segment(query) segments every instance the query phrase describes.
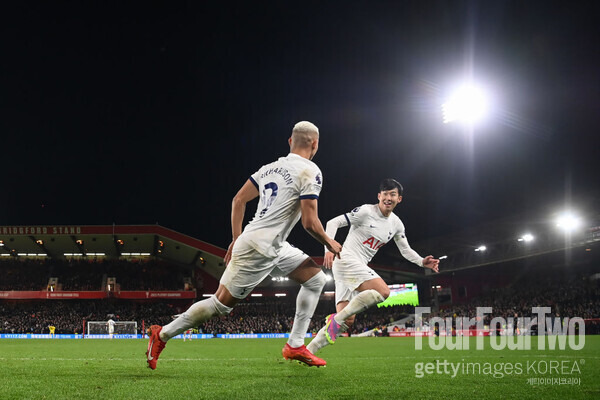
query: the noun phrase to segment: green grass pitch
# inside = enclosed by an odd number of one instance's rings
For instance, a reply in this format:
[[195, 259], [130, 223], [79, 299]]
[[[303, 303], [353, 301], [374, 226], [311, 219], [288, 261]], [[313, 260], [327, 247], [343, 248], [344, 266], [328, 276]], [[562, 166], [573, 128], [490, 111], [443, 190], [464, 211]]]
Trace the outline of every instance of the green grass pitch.
[[[175, 340], [169, 342], [159, 361], [157, 371], [147, 369], [145, 359], [146, 340], [0, 340], [0, 399], [232, 399], [507, 399], [585, 399], [600, 398], [600, 336], [587, 336], [583, 350], [536, 350], [496, 350], [490, 348], [488, 338], [484, 350], [475, 350], [474, 337], [469, 351], [416, 349], [413, 338], [342, 338], [334, 345], [324, 348], [318, 355], [326, 359], [329, 364], [324, 368], [308, 367], [282, 359], [280, 351], [286, 340], [276, 339], [215, 339], [186, 342]], [[432, 374], [416, 378], [416, 363], [436, 363], [437, 361], [499, 364], [535, 362], [536, 369], [497, 377], [487, 374]], [[555, 383], [531, 384], [530, 378], [558, 378]], [[560, 362], [561, 370], [539, 374], [552, 362]], [[561, 378], [580, 378], [580, 384], [558, 384]], [[574, 362], [580, 371], [572, 372]]]

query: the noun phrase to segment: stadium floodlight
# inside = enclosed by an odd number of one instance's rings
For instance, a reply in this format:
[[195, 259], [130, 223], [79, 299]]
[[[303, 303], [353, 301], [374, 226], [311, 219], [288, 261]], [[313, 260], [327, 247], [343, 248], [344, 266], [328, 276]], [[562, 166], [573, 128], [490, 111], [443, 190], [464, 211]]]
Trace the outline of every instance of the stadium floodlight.
[[262, 297], [263, 295], [259, 293], [253, 293], [252, 292], [251, 297]]
[[483, 252], [487, 250], [487, 247], [485, 245], [481, 245], [474, 250], [477, 252]]
[[532, 234], [528, 233], [527, 233], [518, 238], [518, 241], [523, 242], [530, 242], [534, 240], [534, 236]]
[[288, 295], [285, 293], [275, 293], [275, 297], [284, 297]]
[[444, 123], [457, 122], [474, 123], [481, 120], [487, 114], [488, 103], [485, 95], [482, 89], [472, 84], [464, 84], [455, 91], [442, 106], [443, 120]]
[[557, 223], [557, 227], [561, 228], [566, 232], [570, 232], [578, 228], [581, 224], [581, 219], [570, 212], [565, 212], [559, 216], [556, 222]]

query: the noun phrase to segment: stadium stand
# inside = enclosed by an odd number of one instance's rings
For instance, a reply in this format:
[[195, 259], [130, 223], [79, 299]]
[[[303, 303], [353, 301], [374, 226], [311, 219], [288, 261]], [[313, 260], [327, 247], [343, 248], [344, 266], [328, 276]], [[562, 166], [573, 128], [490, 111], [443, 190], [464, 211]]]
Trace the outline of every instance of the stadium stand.
[[[83, 333], [84, 321], [101, 321], [110, 318], [123, 321], [137, 321], [139, 333], [148, 324], [165, 324], [194, 301], [215, 292], [222, 269], [224, 250], [159, 226], [126, 226], [122, 227], [32, 227], [0, 228], [0, 295], [0, 333], [46, 333], [49, 325], [57, 326], [57, 333]], [[598, 257], [589, 252], [573, 261], [565, 258], [562, 252], [472, 268], [443, 272], [438, 275], [418, 278], [421, 304], [433, 307], [430, 317], [475, 316], [475, 307], [488, 306], [494, 308], [486, 323], [493, 317], [530, 316], [533, 306], [551, 306], [554, 314], [561, 317], [581, 317], [590, 321], [588, 333], [598, 333], [600, 320], [600, 273]], [[262, 293], [263, 297], [249, 297], [238, 305], [230, 315], [209, 321], [199, 328], [204, 333], [274, 333], [289, 332], [294, 317], [296, 285], [291, 282], [266, 281], [254, 291]], [[413, 306], [402, 305], [391, 307], [373, 308], [359, 315], [349, 334], [354, 335], [375, 329], [385, 335], [387, 325], [415, 313]], [[333, 295], [324, 293], [309, 328], [314, 333], [323, 325], [325, 317], [335, 310]], [[387, 283], [398, 283], [402, 276], [389, 274], [390, 266], [375, 266], [396, 280]], [[416, 277], [409, 274], [403, 277], [403, 282]], [[45, 253], [33, 253], [35, 246]], [[334, 288], [331, 282], [325, 289], [330, 291]], [[275, 297], [275, 293], [288, 295], [284, 297]]]

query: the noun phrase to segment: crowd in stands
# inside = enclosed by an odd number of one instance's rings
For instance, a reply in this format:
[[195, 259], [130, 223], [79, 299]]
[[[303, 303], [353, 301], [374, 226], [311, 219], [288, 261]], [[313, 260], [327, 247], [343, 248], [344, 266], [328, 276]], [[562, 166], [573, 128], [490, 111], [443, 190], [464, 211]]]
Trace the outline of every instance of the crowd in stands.
[[[56, 327], [56, 333], [83, 333], [84, 321], [105, 321], [111, 318], [121, 321], [137, 321], [138, 333], [142, 333], [142, 327], [151, 324], [163, 325], [171, 321], [173, 316], [182, 312], [188, 307], [189, 303], [176, 304], [160, 302], [135, 302], [119, 300], [64, 300], [22, 302], [0, 302], [0, 333], [47, 333], [49, 324]], [[266, 299], [259, 302], [242, 302], [235, 307], [231, 314], [208, 321], [199, 327], [201, 332], [210, 334], [237, 333], [284, 333], [290, 331], [293, 321], [295, 309], [295, 302], [276, 299]], [[405, 307], [394, 307], [390, 309], [372, 309], [360, 315], [352, 332], [358, 333], [381, 325], [385, 325], [404, 314]], [[325, 317], [333, 311], [334, 305], [332, 300], [321, 301], [308, 330], [316, 332], [324, 323]]]
[[[232, 333], [260, 333], [264, 332], [275, 333], [290, 332], [294, 320], [295, 306], [294, 299], [285, 300], [274, 298], [261, 298], [260, 302], [243, 302], [237, 305], [229, 315], [208, 321], [201, 326], [202, 332], [215, 334]], [[398, 307], [376, 308], [370, 309], [358, 316], [350, 334], [360, 333], [374, 328], [378, 326], [386, 325], [405, 316], [408, 308], [397, 306]], [[324, 325], [326, 316], [335, 311], [335, 305], [333, 299], [320, 301], [309, 326], [309, 331], [315, 333]]]
[[492, 313], [486, 317], [484, 321], [489, 324], [493, 317], [511, 318], [534, 317], [533, 307], [551, 307], [552, 317], [579, 317], [585, 319], [600, 318], [600, 281], [588, 273], [564, 274], [562, 270], [547, 269], [544, 275], [528, 274], [505, 287], [492, 289], [487, 293], [471, 300], [468, 304], [443, 307], [437, 313], [433, 313], [428, 317], [467, 317], [472, 318], [477, 315], [476, 307], [492, 307]]
[[[434, 310], [428, 317], [476, 317], [476, 307], [492, 307], [493, 311], [484, 322], [488, 324], [492, 317], [532, 317], [532, 307], [550, 306], [555, 317], [600, 318], [600, 280], [592, 273], [566, 273], [564, 268], [546, 268], [543, 273], [523, 274], [506, 286], [492, 288], [479, 297], [470, 299], [466, 304], [446, 305]], [[184, 311], [189, 305], [190, 301], [170, 302], [138, 302], [113, 299], [99, 300], [76, 300], [28, 301], [0, 300], [0, 333], [46, 333], [49, 325], [57, 326], [57, 333], [82, 333], [84, 321], [105, 321], [111, 316], [122, 321], [137, 321], [140, 334], [143, 325], [168, 323], [174, 315]], [[69, 290], [101, 290], [101, 279], [103, 275], [115, 276], [122, 290], [157, 289], [182, 289], [186, 271], [155, 261], [136, 263], [124, 261], [108, 261], [87, 263], [59, 261], [31, 261], [27, 262], [7, 260], [0, 262], [0, 290], [45, 290], [49, 276], [56, 276], [63, 287]], [[250, 297], [236, 306], [231, 314], [210, 320], [199, 327], [201, 332], [210, 334], [235, 333], [272, 333], [289, 332], [293, 323], [295, 308], [295, 296], [282, 298]], [[356, 334], [379, 327], [382, 331], [392, 322], [414, 313], [414, 306], [396, 306], [380, 308], [374, 307], [358, 315], [349, 334]], [[308, 330], [315, 332], [324, 324], [325, 317], [335, 310], [334, 299], [329, 297], [320, 301]]]
[[106, 321], [110, 318], [122, 321], [136, 321], [138, 325], [138, 330], [141, 334], [143, 324], [152, 323], [164, 324], [172, 321], [172, 316], [185, 310], [189, 304], [182, 304], [176, 305], [160, 302], [145, 303], [109, 300], [62, 300], [40, 301], [36, 300], [24, 302], [0, 302], [0, 333], [48, 333], [48, 325], [56, 326], [56, 333], [71, 334], [75, 333], [82, 334], [84, 329], [84, 321]]
[[45, 290], [49, 279], [48, 269], [46, 261], [38, 260], [30, 260], [26, 262], [22, 262], [14, 259], [0, 260], [0, 290], [4, 291], [9, 290], [16, 290], [20, 291], [33, 290]]
[[73, 291], [96, 291], [101, 290], [104, 277], [115, 277], [121, 290], [184, 290], [184, 277], [190, 277], [191, 270], [160, 261], [152, 260], [137, 261], [119, 260], [57, 260], [48, 258], [43, 260], [0, 260], [0, 290], [9, 290], [32, 291], [47, 290], [50, 277], [58, 277], [58, 287], [54, 290]]
[[129, 261], [121, 260], [115, 260], [107, 263], [106, 274], [112, 277], [116, 277], [117, 282], [120, 286], [120, 290], [129, 290], [133, 291], [138, 290], [182, 290], [184, 286], [184, 277], [190, 276], [190, 271], [172, 265], [168, 265], [162, 262], [150, 261], [139, 263], [133, 263]]

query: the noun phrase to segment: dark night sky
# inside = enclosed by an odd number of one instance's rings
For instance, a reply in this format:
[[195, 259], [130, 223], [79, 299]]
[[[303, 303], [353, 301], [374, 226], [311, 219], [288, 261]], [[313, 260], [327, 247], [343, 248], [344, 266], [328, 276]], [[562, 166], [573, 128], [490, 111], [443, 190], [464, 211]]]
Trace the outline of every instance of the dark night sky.
[[[287, 140], [294, 123], [307, 118], [321, 128], [321, 148], [314, 160], [325, 174], [319, 207], [323, 222], [362, 203], [375, 202], [378, 183], [384, 177], [396, 177], [405, 187], [404, 201], [395, 212], [404, 220], [411, 242], [543, 207], [561, 207], [569, 197], [574, 205], [599, 206], [600, 31], [598, 2], [496, 1], [285, 2], [143, 2], [135, 3], [25, 2], [1, 12], [0, 117], [0, 225], [82, 224], [159, 224], [226, 248], [230, 240], [230, 201], [238, 189], [259, 166], [288, 153]], [[487, 121], [470, 132], [441, 121], [440, 107], [449, 86], [469, 75], [489, 89], [495, 106]], [[321, 255], [321, 247], [297, 226], [290, 239], [312, 255]]]

